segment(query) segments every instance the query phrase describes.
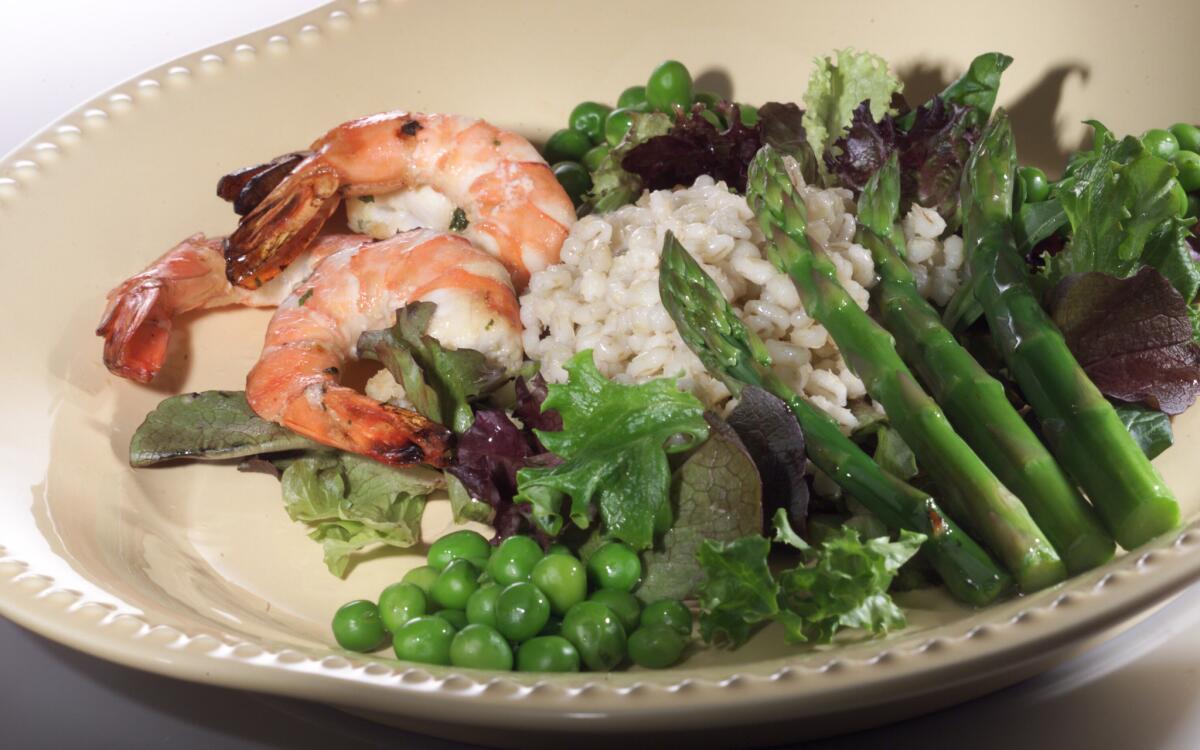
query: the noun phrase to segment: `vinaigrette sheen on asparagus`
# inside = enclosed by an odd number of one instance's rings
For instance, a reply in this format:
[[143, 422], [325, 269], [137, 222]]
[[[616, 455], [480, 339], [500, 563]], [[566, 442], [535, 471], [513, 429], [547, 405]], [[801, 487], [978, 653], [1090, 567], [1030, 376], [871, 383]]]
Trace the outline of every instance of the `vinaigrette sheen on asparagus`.
[[836, 269], [828, 258], [813, 251], [806, 236], [806, 213], [778, 153], [764, 145], [750, 165], [747, 196], [768, 240], [769, 260], [793, 279], [807, 313], [827, 329], [851, 369], [862, 379], [871, 397], [883, 405], [893, 426], [912, 449], [918, 461], [940, 489], [940, 498], [952, 515], [994, 552], [1014, 575], [1022, 591], [1032, 592], [1063, 581], [1067, 568], [1048, 539], [1018, 499], [1000, 481], [950, 425], [940, 408], [924, 390], [896, 351], [891, 335], [861, 309], [837, 281]]
[[1019, 498], [1060, 555], [1072, 575], [1110, 561], [1115, 551], [1114, 541], [1081, 494], [1007, 397], [1003, 385], [986, 371], [943, 324], [939, 313], [920, 295], [910, 271], [893, 241], [900, 196], [899, 166], [895, 155], [867, 182], [859, 201], [857, 241], [871, 252], [879, 277], [874, 293], [884, 327], [894, 336], [898, 352], [915, 371], [955, 428], [1006, 487]]
[[968, 162], [963, 177], [964, 244], [972, 276], [977, 278], [975, 292], [995, 341], [1024, 396], [1036, 414], [1050, 448], [1066, 470], [1082, 487], [1106, 526], [1122, 547], [1130, 550], [1179, 525], [1180, 511], [1172, 492], [1132, 438], [1111, 405], [1085, 374], [1030, 286], [1025, 264], [1017, 250], [1011, 223], [1013, 176], [1017, 165], [1015, 144], [1006, 112], [999, 110]]
[[667, 234], [660, 264], [660, 295], [682, 338], [710, 373], [722, 380], [736, 396], [746, 386], [760, 387], [785, 401], [802, 427], [809, 458], [849, 494], [878, 516], [892, 530], [906, 529], [927, 535], [922, 551], [955, 597], [974, 606], [983, 606], [1012, 590], [1013, 578], [947, 516], [928, 494], [887, 473], [842, 432], [832, 419], [803, 400], [771, 371], [771, 359], [761, 339], [742, 322], [714, 282], [671, 234]]

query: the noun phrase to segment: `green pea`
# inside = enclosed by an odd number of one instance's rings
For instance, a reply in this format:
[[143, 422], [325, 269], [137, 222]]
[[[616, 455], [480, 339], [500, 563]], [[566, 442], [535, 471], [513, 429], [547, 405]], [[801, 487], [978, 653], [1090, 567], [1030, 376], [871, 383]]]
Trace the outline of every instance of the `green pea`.
[[713, 110], [705, 109], [699, 112], [700, 117], [708, 122], [719, 130], [725, 130], [725, 123], [719, 114]]
[[738, 104], [740, 118], [743, 125], [748, 127], [752, 127], [758, 123], [759, 117], [758, 108], [752, 105], [743, 103]]
[[1175, 135], [1168, 130], [1158, 129], [1152, 129], [1146, 131], [1141, 138], [1142, 142], [1149, 152], [1162, 159], [1169, 160], [1180, 150], [1180, 144]]
[[336, 642], [344, 649], [359, 652], [373, 651], [383, 644], [387, 635], [378, 607], [372, 602], [365, 600], [354, 600], [339, 608], [332, 619], [332, 629]]
[[516, 671], [527, 672], [578, 672], [580, 668], [580, 660], [578, 652], [570, 642], [559, 636], [552, 635], [535, 637], [521, 644], [516, 655]]
[[622, 108], [642, 112], [647, 111], [649, 107], [646, 94], [646, 87], [638, 85], [626, 88], [620, 95], [617, 100], [617, 108]]
[[609, 607], [618, 617], [624, 630], [628, 634], [638, 627], [641, 611], [641, 605], [635, 596], [628, 592], [609, 589], [600, 589], [595, 591], [588, 597], [589, 601], [597, 602]]
[[573, 605], [585, 599], [587, 595], [587, 575], [583, 564], [572, 556], [561, 554], [550, 554], [537, 563], [532, 573], [531, 580], [547, 597], [554, 613], [562, 615]]
[[564, 555], [574, 557], [575, 553], [567, 546], [561, 543], [552, 543], [546, 551], [546, 556], [555, 555]]
[[436, 612], [433, 616], [438, 617], [443, 619], [455, 628], [455, 630], [460, 630], [469, 624], [467, 617], [464, 611], [460, 609], [443, 609]]
[[561, 129], [552, 134], [546, 143], [543, 152], [547, 162], [551, 164], [566, 160], [577, 161], [591, 148], [592, 144], [586, 135], [577, 131], [569, 129]]
[[654, 625], [639, 628], [629, 637], [628, 646], [629, 655], [632, 661], [639, 666], [651, 669], [662, 669], [672, 666], [678, 662], [686, 645], [684, 638], [674, 630], [664, 625]]
[[410, 570], [402, 577], [401, 582], [415, 584], [424, 591], [427, 596], [430, 592], [435, 581], [440, 573], [440, 570], [429, 565], [425, 565]]
[[477, 532], [469, 530], [460, 530], [441, 537], [432, 543], [427, 554], [428, 566], [440, 571], [445, 569], [450, 562], [457, 559], [468, 559], [478, 567], [484, 566], [492, 551], [491, 546], [485, 538]]
[[543, 552], [538, 543], [528, 536], [513, 536], [504, 540], [494, 551], [488, 563], [488, 572], [496, 582], [505, 585], [517, 582], [530, 580], [533, 568], [543, 557]]
[[479, 588], [478, 578], [479, 572], [473, 563], [464, 559], [458, 559], [450, 562], [439, 576], [431, 591], [431, 598], [440, 607], [451, 609], [465, 609], [470, 596]]
[[692, 100], [692, 79], [686, 67], [678, 61], [668, 60], [657, 66], [651, 73], [646, 86], [646, 98], [651, 107], [655, 110], [667, 113], [673, 113], [676, 107], [687, 108]]
[[632, 126], [632, 117], [635, 110], [626, 108], [618, 108], [610, 112], [605, 122], [605, 139], [612, 148], [618, 146]]
[[554, 165], [552, 169], [553, 173], [560, 184], [571, 199], [574, 205], [578, 206], [592, 186], [590, 174], [581, 164], [573, 161], [563, 161]]
[[591, 143], [596, 144], [601, 143], [604, 139], [604, 123], [605, 119], [612, 108], [600, 103], [589, 101], [585, 101], [576, 106], [569, 115], [569, 124], [570, 128], [587, 136]]
[[1200, 153], [1200, 128], [1191, 124], [1181, 123], [1177, 123], [1169, 129], [1176, 139], [1180, 149]]
[[378, 607], [382, 621], [387, 630], [394, 634], [409, 620], [426, 614], [428, 607], [427, 599], [424, 591], [417, 584], [400, 582], [389, 586], [382, 591], [379, 597]]
[[1172, 181], [1171, 193], [1175, 204], [1174, 211], [1174, 215], [1182, 217], [1187, 215], [1189, 208], [1189, 197], [1187, 193], [1183, 188], [1178, 179]]
[[626, 638], [624, 630], [617, 616], [606, 606], [597, 602], [585, 601], [573, 606], [564, 617], [562, 625], [562, 636], [572, 643], [589, 669], [595, 671], [609, 671], [621, 663], [626, 653]]
[[[590, 172], [594, 172], [599, 169], [605, 158], [611, 152], [611, 148], [607, 143], [603, 143], [595, 146], [584, 155], [582, 162], [583, 166]], [[552, 545], [552, 549], [555, 546], [562, 547], [564, 545]]]
[[607, 588], [629, 592], [634, 589], [641, 577], [641, 564], [637, 554], [624, 544], [619, 542], [606, 542], [596, 549], [587, 562], [589, 577], [597, 588]]
[[486, 625], [478, 624], [470, 624], [455, 635], [450, 647], [450, 663], [456, 667], [498, 670], [511, 670], [513, 665], [513, 655], [510, 645], [498, 631]]
[[1035, 167], [1019, 167], [1017, 174], [1023, 193], [1023, 202], [1032, 203], [1042, 202], [1048, 199], [1050, 192], [1049, 180], [1043, 170]]
[[496, 602], [503, 587], [493, 583], [483, 586], [473, 593], [468, 600], [465, 611], [468, 622], [472, 624], [483, 624], [492, 627], [496, 626], [495, 612]]
[[1200, 189], [1200, 154], [1189, 150], [1180, 150], [1172, 160], [1179, 171], [1178, 179], [1184, 190], [1190, 193]]
[[527, 582], [518, 582], [510, 585], [502, 590], [497, 600], [495, 609], [496, 629], [510, 641], [519, 642], [526, 640], [538, 634], [548, 622], [550, 615], [550, 603], [545, 594], [534, 584]]
[[449, 665], [451, 646], [456, 634], [456, 628], [441, 616], [423, 616], [411, 620], [398, 630], [393, 638], [393, 648], [398, 659], [427, 664]]
[[654, 626], [663, 626], [670, 627], [684, 637], [690, 637], [693, 627], [693, 616], [689, 608], [679, 600], [666, 599], [656, 601], [646, 606], [641, 613], [640, 621], [641, 627]]

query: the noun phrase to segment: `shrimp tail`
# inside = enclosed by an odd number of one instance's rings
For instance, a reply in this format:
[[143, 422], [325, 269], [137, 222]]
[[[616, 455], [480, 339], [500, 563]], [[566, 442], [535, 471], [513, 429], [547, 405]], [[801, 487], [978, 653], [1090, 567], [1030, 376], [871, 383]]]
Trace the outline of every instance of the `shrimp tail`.
[[333, 169], [321, 165], [307, 170], [303, 163], [285, 178], [245, 216], [235, 231], [227, 238], [224, 248], [227, 279], [234, 285], [254, 290], [277, 275], [305, 249], [340, 204], [340, 178]]
[[162, 367], [165, 360], [172, 322], [170, 311], [165, 309], [164, 283], [161, 279], [135, 277], [114, 291], [95, 333], [104, 338], [103, 361], [108, 369], [119, 376], [143, 383], [149, 383]]
[[108, 294], [108, 304], [95, 333], [104, 338], [103, 360], [108, 369], [116, 375], [144, 383], [150, 382], [164, 365], [174, 316], [220, 299], [230, 289], [222, 274], [221, 239], [208, 239], [202, 234], [195, 234], [182, 241], [141, 272], [126, 280]]
[[377, 402], [347, 387], [323, 383], [320, 399], [300, 398], [292, 400], [284, 411], [282, 423], [297, 432], [325, 443], [367, 456], [390, 465], [424, 464], [444, 468], [449, 462], [451, 434], [447, 429], [415, 412]]
[[240, 216], [244, 216], [255, 208], [301, 162], [312, 154], [306, 151], [285, 154], [265, 163], [238, 169], [223, 176], [219, 181], [217, 187], [217, 195], [224, 200], [232, 203], [235, 213]]

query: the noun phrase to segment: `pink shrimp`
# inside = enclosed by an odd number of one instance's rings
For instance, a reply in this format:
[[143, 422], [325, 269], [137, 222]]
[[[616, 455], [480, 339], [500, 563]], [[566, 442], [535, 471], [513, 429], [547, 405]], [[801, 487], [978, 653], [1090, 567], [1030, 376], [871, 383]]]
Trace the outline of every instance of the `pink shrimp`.
[[384, 193], [431, 187], [461, 209], [467, 223], [464, 236], [499, 259], [508, 270], [518, 292], [523, 289], [531, 273], [558, 262], [560, 248], [576, 216], [571, 201], [543, 159], [525, 138], [477, 119], [451, 115], [411, 113], [396, 111], [356, 119], [335, 128], [313, 144], [311, 153], [293, 154], [259, 168], [241, 171], [223, 180], [219, 191], [225, 198], [244, 197], [239, 204], [249, 210], [225, 245], [228, 279], [239, 286], [254, 288], [271, 279], [299, 255], [341, 203], [342, 197]]
[[202, 234], [195, 234], [178, 244], [141, 272], [126, 280], [108, 294], [108, 304], [95, 333], [105, 339], [103, 358], [108, 369], [119, 376], [146, 383], [152, 380], [164, 363], [173, 322], [176, 317], [192, 310], [230, 305], [275, 306], [285, 298], [297, 281], [307, 275], [313, 265], [329, 254], [348, 246], [360, 244], [369, 238], [357, 235], [327, 235], [313, 243], [286, 274], [254, 291], [233, 286], [226, 278], [222, 238], [207, 238]]
[[[347, 248], [329, 256], [279, 305], [268, 327], [262, 356], [247, 377], [246, 400], [259, 416], [283, 425], [316, 441], [392, 464], [424, 463], [441, 467], [448, 462], [449, 432], [412, 412], [381, 403], [337, 382], [346, 361], [355, 356], [358, 339], [364, 331], [392, 326], [396, 311], [411, 302], [434, 301], [438, 306], [429, 326], [485, 331], [491, 336], [502, 330], [519, 350], [520, 330], [518, 303], [504, 266], [456, 234], [415, 229], [384, 241]], [[438, 315], [448, 316], [439, 325]]]

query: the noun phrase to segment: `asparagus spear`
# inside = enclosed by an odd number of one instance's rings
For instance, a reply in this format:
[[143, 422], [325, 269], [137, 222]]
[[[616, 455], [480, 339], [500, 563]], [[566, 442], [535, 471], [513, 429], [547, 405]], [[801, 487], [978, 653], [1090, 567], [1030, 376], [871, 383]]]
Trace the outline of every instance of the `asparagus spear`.
[[915, 371], [961, 435], [1006, 486], [1014, 492], [1053, 545], [1072, 574], [1099, 566], [1113, 557], [1115, 544], [1093, 511], [1007, 397], [1002, 384], [994, 378], [958, 343], [932, 306], [918, 292], [911, 273], [892, 241], [899, 204], [899, 169], [896, 154], [868, 182], [859, 198], [858, 241], [872, 253], [880, 279], [875, 289], [883, 326], [894, 335], [898, 351]]
[[940, 575], [948, 588], [958, 599], [976, 606], [984, 606], [1011, 589], [1012, 579], [982, 548], [945, 515], [928, 494], [887, 473], [842, 432], [832, 419], [803, 400], [771, 371], [771, 359], [761, 339], [743, 324], [714, 282], [671, 234], [666, 234], [660, 267], [660, 295], [682, 338], [712, 374], [722, 380], [736, 396], [747, 385], [763, 388], [786, 402], [805, 432], [807, 452], [815, 464], [893, 530], [906, 529], [927, 535], [922, 552]]
[[1180, 510], [1170, 490], [1128, 433], [1113, 408], [1084, 373], [1030, 287], [1025, 267], [1018, 253], [1011, 227], [1012, 180], [1016, 163], [1015, 145], [1006, 113], [1000, 109], [968, 163], [963, 177], [962, 202], [965, 220], [964, 242], [972, 273], [978, 280], [976, 294], [995, 340], [1023, 394], [1038, 417], [1051, 449], [1088, 495], [1110, 532], [1125, 549], [1133, 548], [1178, 525]]
[[750, 164], [747, 196], [769, 241], [768, 257], [775, 266], [792, 277], [807, 312], [827, 329], [853, 371], [863, 380], [869, 393], [884, 406], [890, 421], [941, 490], [941, 498], [951, 512], [972, 533], [992, 549], [1014, 575], [1023, 592], [1035, 591], [1063, 580], [1067, 574], [1063, 562], [1020, 501], [1012, 495], [953, 429], [935, 402], [923, 390], [895, 350], [891, 336], [862, 310], [838, 283], [835, 268], [827, 257], [813, 253], [806, 236], [806, 215], [777, 151], [765, 145]]

